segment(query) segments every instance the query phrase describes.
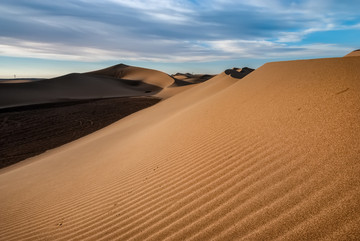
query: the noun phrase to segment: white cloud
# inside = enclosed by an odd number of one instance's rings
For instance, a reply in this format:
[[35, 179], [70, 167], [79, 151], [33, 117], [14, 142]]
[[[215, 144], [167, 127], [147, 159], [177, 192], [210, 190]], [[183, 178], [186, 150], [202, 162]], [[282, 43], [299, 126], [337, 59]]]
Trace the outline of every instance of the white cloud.
[[74, 46], [64, 45], [57, 43], [48, 43], [25, 41], [9, 38], [0, 38], [1, 43], [0, 46], [0, 55], [4, 56], [17, 57], [39, 58], [46, 59], [66, 60], [89, 61], [99, 61], [111, 59], [115, 59], [122, 55], [129, 57], [134, 57], [137, 55], [132, 52], [117, 52], [116, 55], [113, 52], [101, 49], [95, 48]]
[[185, 6], [189, 6], [189, 2], [188, 1], [176, 0], [108, 0], [106, 1], [112, 2], [125, 6], [137, 9], [146, 10], [153, 10], [158, 11], [159, 9], [170, 10], [177, 12], [183, 12], [185, 13], [191, 11]]
[[175, 54], [163, 53], [151, 53], [143, 54], [132, 51], [120, 50], [110, 50], [95, 48], [76, 46], [63, 45], [58, 43], [46, 43], [25, 41], [9, 38], [0, 38], [0, 56], [19, 57], [64, 60], [72, 60], [90, 62], [96, 62], [110, 60], [120, 60], [125, 59], [133, 61], [173, 62], [190, 62], [188, 61], [200, 62], [207, 61], [210, 59], [224, 59], [228, 57], [224, 56], [212, 54], [210, 50], [205, 54], [195, 55], [192, 53], [204, 50], [195, 45], [191, 46], [193, 44], [188, 43], [189, 47], [192, 47], [188, 53], [176, 51], [176, 45], [179, 43], [172, 41], [160, 41], [163, 46], [168, 49], [175, 48], [173, 52]]
[[338, 29], [333, 23], [329, 23], [327, 24], [323, 24], [323, 26], [315, 27], [310, 27], [306, 29], [295, 32], [281, 32], [280, 31], [279, 36], [276, 41], [277, 42], [284, 43], [299, 42], [305, 38], [308, 35], [312, 33], [318, 32], [322, 32], [334, 30]]
[[290, 57], [294, 58], [294, 56], [303, 58], [306, 57], [314, 57], [318, 56], [329, 57], [340, 57], [352, 50], [350, 48], [339, 45], [333, 44], [316, 44], [294, 45], [290, 46], [284, 43], [277, 43], [269, 41], [261, 40], [256, 41], [232, 40], [225, 40], [221, 41], [210, 41], [206, 43], [212, 48], [224, 53], [228, 53], [228, 58], [234, 58], [234, 59], [242, 57], [247, 58], [261, 59], [278, 58], [286, 58]]
[[122, 6], [134, 9], [140, 11], [142, 15], [153, 17], [156, 20], [169, 22], [178, 24], [180, 23], [189, 21], [191, 19], [190, 15], [195, 12], [194, 11], [188, 1], [184, 0], [130, 0], [132, 1], [126, 0], [107, 0], [107, 1], [115, 3]]

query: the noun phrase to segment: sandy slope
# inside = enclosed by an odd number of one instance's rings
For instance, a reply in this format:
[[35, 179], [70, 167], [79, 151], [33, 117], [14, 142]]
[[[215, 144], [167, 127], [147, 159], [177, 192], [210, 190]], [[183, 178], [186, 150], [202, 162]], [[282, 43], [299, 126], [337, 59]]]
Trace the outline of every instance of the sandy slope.
[[42, 239], [77, 240], [247, 240], [309, 240], [313, 239], [334, 240], [358, 240], [360, 236], [360, 173], [359, 157], [360, 151], [360, 57], [267, 63], [243, 79], [237, 81], [227, 74], [221, 74], [205, 83], [194, 87], [150, 108], [135, 114], [91, 135], [32, 159], [25, 163], [0, 171], [0, 236], [2, 240]]
[[190, 84], [192, 85], [178, 86], [170, 86], [164, 89], [158, 93], [153, 96], [158, 97], [162, 99], [167, 99], [184, 91], [194, 87], [197, 84]]

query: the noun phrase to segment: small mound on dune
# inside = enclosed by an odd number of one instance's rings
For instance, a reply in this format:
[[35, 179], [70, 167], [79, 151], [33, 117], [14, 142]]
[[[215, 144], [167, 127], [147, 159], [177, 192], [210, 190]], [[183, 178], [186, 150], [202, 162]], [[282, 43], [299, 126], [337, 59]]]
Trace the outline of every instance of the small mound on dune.
[[242, 79], [243, 78], [247, 75], [254, 71], [255, 70], [247, 67], [243, 67], [245, 68], [237, 68], [229, 69], [225, 70], [225, 74], [229, 75], [234, 78], [238, 79]]

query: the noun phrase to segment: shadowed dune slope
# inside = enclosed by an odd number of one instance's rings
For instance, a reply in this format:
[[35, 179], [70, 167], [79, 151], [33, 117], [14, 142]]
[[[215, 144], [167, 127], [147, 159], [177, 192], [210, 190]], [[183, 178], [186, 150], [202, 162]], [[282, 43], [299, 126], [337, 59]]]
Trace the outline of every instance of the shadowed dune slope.
[[359, 240], [360, 236], [360, 139], [360, 58], [335, 58], [326, 59], [280, 62], [266, 64], [241, 80], [237, 80], [223, 73], [203, 84], [194, 87], [145, 110], [123, 119], [112, 125], [93, 134], [29, 160], [24, 164], [0, 170], [0, 240], [44, 239], [59, 240], [312, 240]]
[[[51, 79], [42, 80], [24, 83], [0, 83], [0, 108], [35, 104], [60, 102], [83, 99], [95, 99], [115, 97], [142, 96], [154, 95], [163, 89], [163, 87], [172, 83], [173, 79], [166, 74], [159, 71], [135, 67], [131, 67], [124, 65], [117, 65], [104, 70], [80, 74], [75, 73]], [[114, 73], [123, 69], [127, 69], [124, 75]]]

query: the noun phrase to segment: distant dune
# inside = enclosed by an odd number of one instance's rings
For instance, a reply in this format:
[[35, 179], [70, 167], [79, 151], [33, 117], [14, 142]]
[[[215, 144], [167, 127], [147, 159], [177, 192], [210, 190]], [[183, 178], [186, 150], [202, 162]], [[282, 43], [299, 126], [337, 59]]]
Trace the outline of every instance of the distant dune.
[[162, 72], [155, 70], [137, 67], [125, 65], [124, 64], [120, 64], [104, 69], [100, 70], [86, 73], [88, 74], [92, 74], [100, 76], [106, 76], [113, 77], [117, 79], [127, 80], [132, 81], [140, 81], [150, 85], [157, 86], [161, 88], [164, 88], [171, 85], [174, 81], [170, 76]]
[[[74, 73], [50, 79], [8, 79], [0, 81], [0, 109], [19, 106], [38, 104], [63, 102], [76, 100], [97, 99], [117, 97], [142, 96], [154, 96], [165, 99], [192, 87], [196, 84], [201, 83], [213, 77], [215, 75], [196, 75], [186, 74], [184, 78], [181, 74], [170, 76], [160, 71], [120, 64], [103, 69], [85, 73]], [[192, 85], [187, 87], [184, 85]]]
[[165, 87], [173, 83], [173, 79], [166, 74], [159, 71], [123, 65], [117, 65], [106, 69], [83, 74], [75, 73], [51, 79], [42, 80], [23, 83], [0, 83], [0, 108], [11, 107], [35, 104], [60, 102], [84, 99], [95, 99], [115, 97], [142, 96], [154, 95], [159, 92]]
[[[146, 109], [136, 113], [90, 135], [11, 167], [0, 170], [0, 240], [360, 240], [360, 80], [360, 57], [278, 62], [268, 63], [239, 80], [232, 71], [225, 72]], [[146, 79], [144, 83], [167, 89], [174, 81]], [[109, 70], [109, 78], [115, 75]]]

